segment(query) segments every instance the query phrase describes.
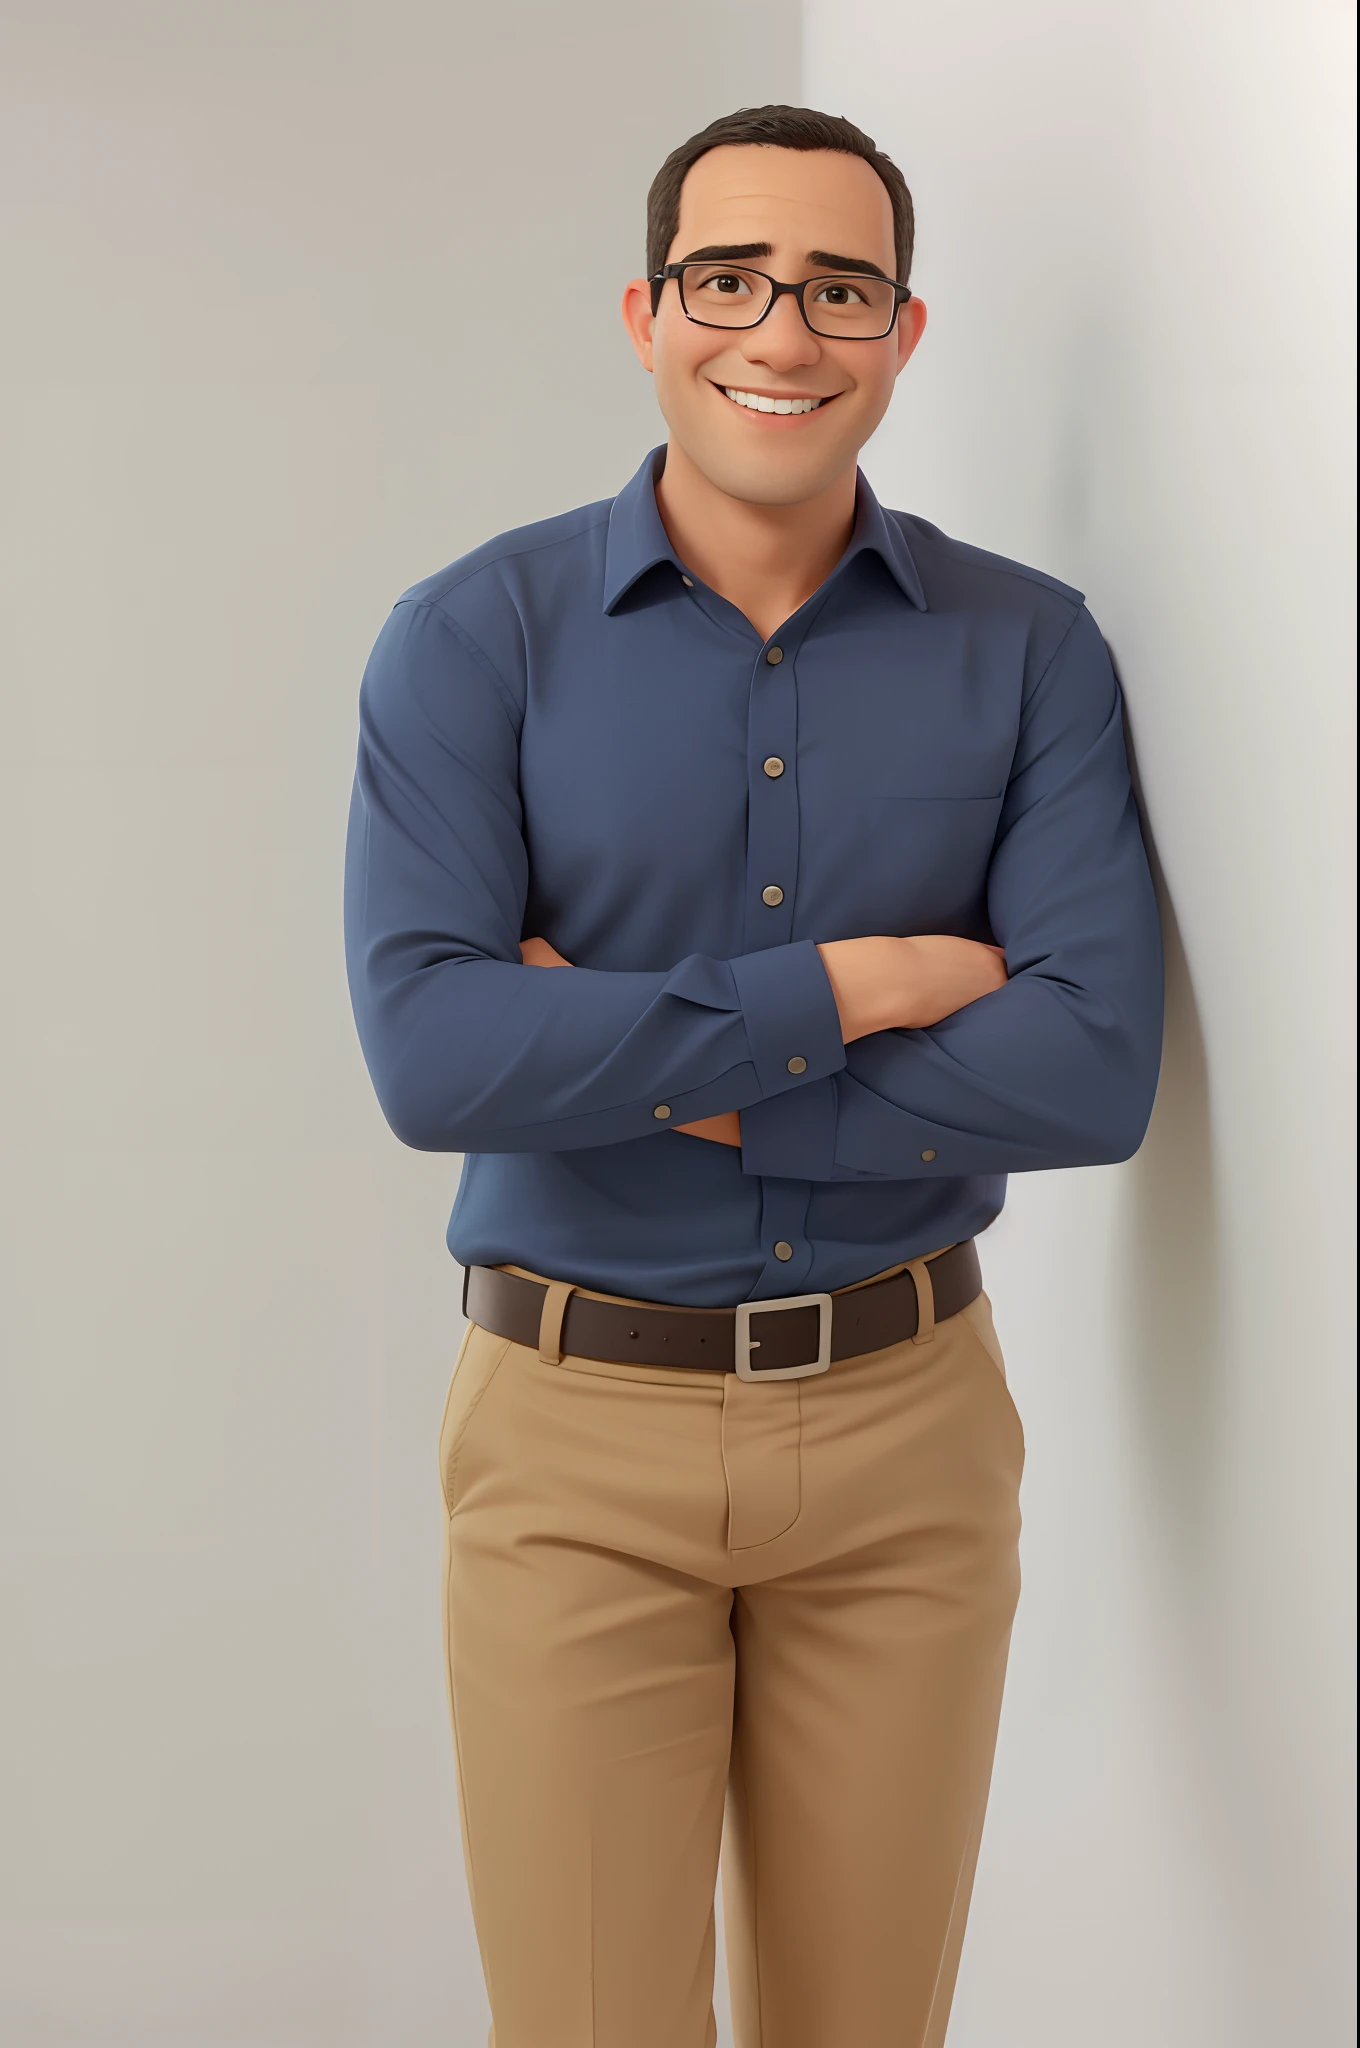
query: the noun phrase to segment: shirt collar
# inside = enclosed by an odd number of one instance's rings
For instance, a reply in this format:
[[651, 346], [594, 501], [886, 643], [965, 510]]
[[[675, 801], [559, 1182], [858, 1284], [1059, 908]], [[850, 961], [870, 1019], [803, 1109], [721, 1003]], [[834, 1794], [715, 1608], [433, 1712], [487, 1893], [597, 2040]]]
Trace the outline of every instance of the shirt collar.
[[[603, 609], [607, 614], [648, 569], [665, 560], [682, 573], [684, 569], [668, 538], [656, 504], [655, 481], [664, 465], [665, 445], [651, 450], [630, 480], [614, 500], [610, 509], [605, 555]], [[851, 537], [838, 569], [865, 549], [877, 553], [907, 598], [921, 611], [928, 609], [923, 586], [904, 534], [883, 510], [862, 471], [857, 471], [856, 517]]]

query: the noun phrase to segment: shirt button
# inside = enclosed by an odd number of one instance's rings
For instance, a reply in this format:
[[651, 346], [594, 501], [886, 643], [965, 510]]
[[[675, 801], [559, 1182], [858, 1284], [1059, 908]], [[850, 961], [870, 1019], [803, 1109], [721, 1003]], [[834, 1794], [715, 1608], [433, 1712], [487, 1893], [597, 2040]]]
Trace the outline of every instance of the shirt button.
[[775, 666], [783, 661], [783, 650], [777, 645], [767, 649], [765, 657], [767, 664]]
[[774, 1254], [779, 1261], [787, 1261], [793, 1257], [793, 1246], [786, 1241], [780, 1240], [773, 1246]]
[[653, 1111], [654, 1117], [661, 1120], [668, 1119], [671, 1115], [671, 1110], [670, 1105], [663, 1103], [655, 1107]]
[[801, 1056], [793, 1056], [787, 1063], [788, 1071], [795, 1074], [800, 1074], [806, 1071], [807, 1065], [806, 1059]]
[[784, 894], [783, 890], [777, 885], [772, 884], [765, 887], [762, 891], [762, 901], [767, 905], [773, 907], [782, 903]]
[[690, 588], [694, 587], [693, 579], [682, 573], [681, 580], [685, 587]]
[[927, 1149], [922, 1152], [920, 1156], [924, 1162], [932, 1162], [937, 1156], [935, 1149]]
[[784, 771], [785, 763], [780, 757], [772, 756], [765, 760], [763, 765], [765, 774], [772, 778], [778, 778]]

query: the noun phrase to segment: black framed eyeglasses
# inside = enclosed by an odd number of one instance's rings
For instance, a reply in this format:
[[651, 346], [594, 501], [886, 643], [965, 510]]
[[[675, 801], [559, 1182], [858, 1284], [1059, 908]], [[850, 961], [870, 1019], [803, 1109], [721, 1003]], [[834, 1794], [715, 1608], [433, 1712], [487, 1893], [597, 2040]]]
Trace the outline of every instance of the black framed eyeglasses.
[[657, 313], [665, 280], [676, 279], [683, 311], [689, 320], [709, 327], [744, 329], [759, 325], [782, 294], [794, 295], [804, 322], [812, 333], [829, 338], [882, 338], [891, 332], [901, 306], [913, 296], [909, 288], [891, 279], [857, 273], [832, 273], [792, 283], [781, 281], [748, 266], [711, 261], [669, 263], [650, 278], [653, 316]]

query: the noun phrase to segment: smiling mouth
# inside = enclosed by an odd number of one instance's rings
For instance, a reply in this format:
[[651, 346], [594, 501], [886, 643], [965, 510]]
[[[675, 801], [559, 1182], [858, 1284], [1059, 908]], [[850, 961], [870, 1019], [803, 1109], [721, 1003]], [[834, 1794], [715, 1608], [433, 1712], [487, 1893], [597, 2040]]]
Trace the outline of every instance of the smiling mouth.
[[812, 413], [831, 401], [835, 394], [822, 398], [776, 398], [744, 391], [735, 387], [715, 387], [721, 389], [727, 399], [748, 410], [767, 414], [796, 415]]

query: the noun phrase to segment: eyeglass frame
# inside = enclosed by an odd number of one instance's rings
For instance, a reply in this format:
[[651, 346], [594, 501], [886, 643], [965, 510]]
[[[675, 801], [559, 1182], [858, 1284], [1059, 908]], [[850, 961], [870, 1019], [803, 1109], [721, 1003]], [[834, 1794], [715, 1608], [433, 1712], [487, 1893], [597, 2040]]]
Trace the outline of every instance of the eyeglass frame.
[[[867, 272], [834, 271], [819, 274], [796, 283], [785, 282], [742, 262], [731, 262], [730, 268], [763, 278], [772, 288], [765, 308], [754, 321], [742, 324], [704, 321], [690, 312], [685, 302], [682, 273], [688, 267], [720, 267], [717, 259], [689, 259], [666, 265], [649, 278], [653, 318], [657, 315], [665, 280], [676, 280], [682, 311], [687, 319], [708, 328], [731, 332], [751, 331], [766, 319], [779, 298], [787, 293], [795, 296], [805, 327], [819, 339], [883, 339], [892, 333], [902, 306], [913, 297], [912, 290], [894, 279]], [[851, 278], [857, 275], [892, 286], [894, 303], [888, 324], [879, 335], [830, 334], [813, 327], [802, 296], [807, 287], [830, 278]]]

